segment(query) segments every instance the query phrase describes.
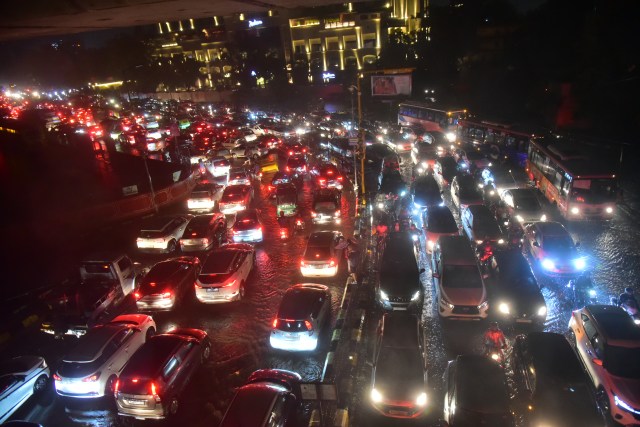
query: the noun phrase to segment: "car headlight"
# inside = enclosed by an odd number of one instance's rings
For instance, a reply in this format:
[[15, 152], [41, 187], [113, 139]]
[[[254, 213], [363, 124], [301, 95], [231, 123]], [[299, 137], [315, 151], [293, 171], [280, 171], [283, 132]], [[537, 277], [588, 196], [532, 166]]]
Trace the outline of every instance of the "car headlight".
[[606, 213], [611, 214], [613, 213], [613, 207], [608, 207], [605, 209]]
[[384, 301], [388, 301], [389, 299], [388, 295], [384, 292], [385, 291], [380, 290], [380, 298]]
[[504, 239], [499, 239], [498, 242], [498, 244], [503, 244], [505, 243]]
[[401, 197], [404, 197], [406, 195], [406, 191], [402, 191], [400, 194]]
[[382, 203], [378, 203], [378, 206], [377, 204], [378, 209], [382, 209], [380, 210], [384, 209], [384, 204]]
[[383, 397], [379, 391], [378, 391], [374, 388], [372, 388], [371, 393], [371, 400], [375, 403], [380, 403], [383, 399]]
[[516, 215], [516, 218], [518, 222], [522, 223], [524, 222], [524, 218], [520, 215], [518, 215], [520, 214]]
[[411, 301], [417, 301], [420, 297], [420, 291], [416, 291], [413, 295], [411, 299]]
[[466, 163], [461, 163], [460, 166], [461, 167], [464, 169], [466, 169], [468, 167]]
[[488, 301], [489, 300], [486, 300], [484, 301], [479, 305], [476, 307], [480, 310], [487, 308], [489, 304]]
[[545, 316], [547, 312], [547, 307], [545, 306], [540, 306], [537, 312], [538, 317], [539, 316]]
[[543, 222], [547, 220], [547, 218], [546, 214], [544, 214], [540, 217], [540, 221], [544, 221]]
[[591, 298], [595, 298], [597, 295], [596, 290], [592, 289], [591, 288], [588, 292], [588, 293]]
[[633, 320], [636, 325], [640, 325], [640, 319], [636, 318], [633, 319]]
[[423, 173], [424, 171], [424, 169], [420, 167], [420, 168], [417, 169], [418, 174], [419, 173]]
[[416, 405], [421, 407], [426, 405], [427, 401], [427, 394], [424, 392], [422, 392], [416, 399]]
[[617, 396], [614, 393], [614, 401], [615, 405], [629, 412], [636, 414], [638, 414], [640, 411], [638, 411], [630, 405], [622, 400]]
[[452, 132], [447, 132], [445, 136], [449, 142], [455, 142], [456, 140], [456, 134]]
[[555, 263], [551, 260], [546, 258], [542, 260], [542, 267], [546, 269], [547, 270], [551, 270], [555, 269]]
[[397, 148], [400, 149], [404, 148], [403, 147], [403, 145], [401, 144], [397, 144]]
[[484, 184], [480, 183], [479, 182], [478, 187], [482, 189], [483, 187], [484, 189]]
[[586, 262], [584, 258], [578, 258], [573, 261], [574, 267], [579, 270], [583, 270], [586, 266]]
[[494, 190], [490, 190], [489, 194], [492, 196], [495, 195], [495, 191]]
[[499, 312], [503, 313], [504, 314], [509, 314], [510, 312], [509, 305], [506, 303], [500, 303], [498, 307]]
[[478, 240], [474, 241], [479, 245], [483, 243], [483, 240]]
[[414, 206], [417, 208], [421, 208], [423, 206], [418, 203], [414, 202]]
[[572, 214], [577, 215], [580, 213], [580, 209], [577, 207], [572, 207], [570, 211], [571, 211]]

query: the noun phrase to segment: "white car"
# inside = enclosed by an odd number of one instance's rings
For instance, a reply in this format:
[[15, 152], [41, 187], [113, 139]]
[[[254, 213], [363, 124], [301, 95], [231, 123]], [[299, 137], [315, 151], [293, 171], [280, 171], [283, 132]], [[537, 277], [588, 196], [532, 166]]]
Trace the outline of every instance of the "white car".
[[231, 168], [231, 164], [227, 158], [221, 156], [219, 157], [215, 157], [206, 163], [205, 164], [207, 169], [212, 176], [216, 177], [221, 176], [228, 175]]
[[252, 245], [245, 243], [234, 243], [224, 245], [210, 252], [206, 259], [202, 264], [202, 268], [195, 284], [195, 294], [198, 301], [209, 304], [224, 303], [239, 301], [244, 298], [248, 279], [255, 264], [255, 250]]
[[594, 385], [599, 406], [603, 412], [608, 413], [615, 422], [625, 426], [637, 425], [640, 418], [640, 342], [640, 329], [634, 323], [631, 317], [621, 308], [610, 305], [589, 305], [573, 312], [568, 325], [575, 340], [576, 351]]
[[63, 357], [62, 363], [53, 377], [57, 394], [67, 397], [84, 398], [96, 398], [114, 394], [117, 379], [129, 359], [156, 330], [156, 324], [151, 316], [142, 314], [125, 314], [117, 317], [107, 324], [95, 326], [79, 339], [77, 346], [69, 353]]
[[221, 198], [224, 186], [211, 183], [198, 183], [193, 189], [187, 201], [187, 207], [190, 212], [212, 212], [214, 209], [217, 201]]
[[515, 189], [505, 190], [500, 194], [501, 200], [504, 204], [508, 218], [516, 221], [522, 225], [538, 221], [547, 221], [547, 216], [537, 196], [537, 190], [530, 188]]
[[0, 362], [0, 423], [2, 423], [10, 417], [25, 402], [33, 395], [40, 394], [46, 389], [50, 375], [50, 370], [44, 358], [35, 356], [21, 356]]
[[332, 277], [337, 274], [342, 256], [342, 250], [336, 248], [343, 233], [336, 231], [321, 231], [310, 234], [307, 245], [300, 264], [300, 270], [303, 277]]
[[142, 251], [157, 251], [171, 253], [177, 249], [177, 243], [182, 236], [189, 221], [193, 216], [191, 215], [183, 215], [174, 217], [155, 217], [148, 220], [141, 229], [138, 237], [136, 240], [137, 248]]

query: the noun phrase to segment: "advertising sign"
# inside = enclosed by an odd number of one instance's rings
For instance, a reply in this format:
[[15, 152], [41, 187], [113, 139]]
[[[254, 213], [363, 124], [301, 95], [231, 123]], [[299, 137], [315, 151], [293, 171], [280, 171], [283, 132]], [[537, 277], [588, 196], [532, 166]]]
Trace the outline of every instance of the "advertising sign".
[[377, 75], [371, 76], [371, 80], [372, 96], [394, 96], [403, 95], [410, 96], [412, 88], [411, 74], [396, 74], [394, 75]]

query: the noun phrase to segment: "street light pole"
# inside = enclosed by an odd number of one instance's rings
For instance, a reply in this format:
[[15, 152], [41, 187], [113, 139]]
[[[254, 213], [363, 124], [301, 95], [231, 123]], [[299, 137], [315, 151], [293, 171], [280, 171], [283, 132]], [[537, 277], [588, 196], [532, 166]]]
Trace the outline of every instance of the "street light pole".
[[155, 201], [155, 194], [151, 176], [149, 170], [147, 162], [147, 153], [144, 153], [143, 158], [145, 169], [148, 179], [150, 187], [150, 189], [152, 200], [152, 205], [157, 215], [158, 211], [158, 207]]
[[363, 74], [359, 72], [357, 82], [358, 108], [358, 134], [359, 132], [358, 145], [361, 160], [360, 175], [361, 181], [360, 190], [361, 198], [363, 206], [366, 206], [365, 191], [365, 178], [364, 169], [366, 152], [366, 148], [364, 139], [364, 130], [362, 127], [362, 104], [361, 81]]

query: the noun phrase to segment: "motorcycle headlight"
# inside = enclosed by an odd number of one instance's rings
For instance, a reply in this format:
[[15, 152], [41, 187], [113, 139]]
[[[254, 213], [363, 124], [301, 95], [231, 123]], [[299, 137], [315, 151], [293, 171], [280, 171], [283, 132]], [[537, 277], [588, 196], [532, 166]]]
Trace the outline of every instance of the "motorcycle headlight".
[[547, 258], [542, 260], [542, 267], [546, 269], [547, 270], [551, 270], [555, 269], [555, 263], [551, 260]]
[[539, 316], [545, 316], [547, 312], [547, 307], [545, 306], [540, 306], [537, 312], [538, 317]]
[[492, 196], [495, 195], [495, 191], [494, 190], [490, 190], [489, 194]]
[[476, 244], [480, 245], [481, 244], [483, 243], [483, 240], [476, 240]]
[[580, 213], [580, 209], [577, 207], [572, 207], [570, 211], [571, 211], [572, 214], [577, 215]]
[[371, 393], [371, 400], [375, 403], [380, 403], [383, 399], [383, 397], [379, 391], [378, 391], [374, 388], [372, 388]]
[[423, 168], [419, 168], [417, 169], [418, 173], [423, 173], [424, 171], [424, 169]]
[[413, 295], [411, 299], [411, 301], [417, 301], [420, 297], [420, 291], [416, 291]]
[[421, 407], [426, 405], [427, 401], [427, 394], [424, 392], [422, 392], [416, 399], [416, 405]]
[[517, 221], [521, 223], [524, 222], [524, 218], [520, 215], [519, 214], [517, 215], [516, 216]]
[[422, 162], [422, 166], [424, 169], [428, 169], [428, 163], [426, 162]]
[[611, 214], [613, 213], [613, 207], [608, 207], [605, 209], [606, 213]]
[[380, 290], [380, 298], [384, 301], [388, 301], [389, 299], [388, 295], [384, 292], [385, 291]]
[[544, 221], [543, 222], [547, 220], [547, 218], [546, 214], [544, 214], [540, 217], [540, 221]]
[[427, 244], [428, 247], [431, 251], [434, 248], [435, 244], [433, 241], [429, 240], [428, 239]]
[[414, 202], [414, 206], [417, 208], [421, 208], [423, 206], [418, 203]]
[[597, 295], [596, 291], [594, 289], [590, 289], [588, 292], [588, 293], [591, 298], [595, 298]]
[[577, 258], [579, 259], [575, 259], [573, 263], [575, 268], [579, 270], [583, 270], [586, 266], [586, 262], [584, 258]]
[[500, 303], [498, 307], [498, 309], [501, 313], [505, 314], [509, 314], [510, 312], [509, 305], [506, 303]]
[[633, 319], [633, 320], [636, 325], [640, 325], [640, 319], [636, 318]]

